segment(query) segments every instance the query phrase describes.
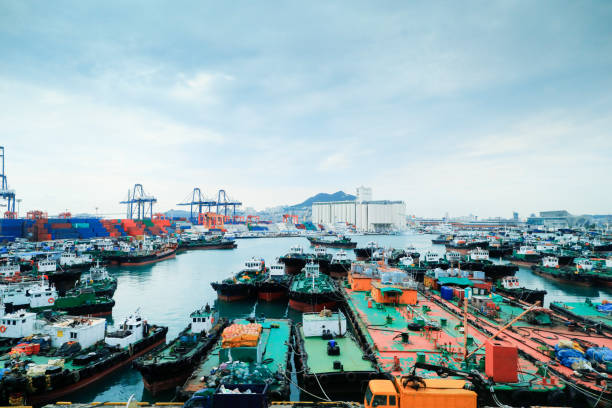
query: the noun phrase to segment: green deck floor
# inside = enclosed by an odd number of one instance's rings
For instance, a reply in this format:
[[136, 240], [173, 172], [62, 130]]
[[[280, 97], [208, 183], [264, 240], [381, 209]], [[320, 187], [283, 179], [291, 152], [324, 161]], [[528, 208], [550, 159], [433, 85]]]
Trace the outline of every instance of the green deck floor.
[[343, 371], [376, 371], [371, 361], [363, 359], [363, 352], [353, 337], [348, 334], [343, 337], [338, 337], [334, 338], [340, 349], [340, 355], [328, 355], [327, 350], [328, 340], [324, 340], [320, 336], [304, 338], [302, 329], [300, 328], [301, 335], [304, 340], [304, 348], [308, 356], [307, 364], [311, 373], [317, 374], [333, 372], [341, 371], [333, 368], [333, 361], [340, 361], [343, 366]]

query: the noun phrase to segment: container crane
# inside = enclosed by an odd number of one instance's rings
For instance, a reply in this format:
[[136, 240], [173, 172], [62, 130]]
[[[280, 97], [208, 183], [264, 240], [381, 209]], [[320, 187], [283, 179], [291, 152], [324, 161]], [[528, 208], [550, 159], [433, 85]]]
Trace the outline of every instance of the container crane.
[[224, 212], [223, 214], [226, 218], [228, 214], [228, 206], [233, 208], [232, 218], [235, 219], [236, 213], [236, 207], [242, 205], [242, 203], [236, 200], [233, 200], [227, 196], [226, 191], [222, 189], [218, 191], [218, 198], [216, 204], [216, 213], [220, 215], [220, 207], [224, 207]]
[[119, 203], [127, 205], [127, 219], [133, 219], [136, 214], [136, 219], [152, 218], [153, 212], [153, 204], [157, 202], [156, 198], [145, 193], [142, 184], [135, 184], [133, 190], [128, 190], [128, 199]]
[[[193, 222], [198, 219], [199, 216], [202, 212], [203, 207], [206, 206], [208, 207], [208, 212], [210, 212], [212, 206], [215, 206], [217, 203], [212, 199], [210, 199], [204, 196], [199, 187], [195, 187], [192, 192], [191, 197], [191, 201], [186, 201], [178, 204], [176, 205], [183, 206], [190, 206], [190, 220]], [[197, 213], [194, 215], [194, 208], [197, 209]]]
[[1, 177], [0, 194], [0, 198], [6, 200], [7, 211], [4, 214], [5, 218], [16, 218], [15, 205], [15, 191], [8, 188], [7, 177], [5, 171], [5, 156], [4, 147], [0, 145], [0, 157], [2, 161], [0, 179]]

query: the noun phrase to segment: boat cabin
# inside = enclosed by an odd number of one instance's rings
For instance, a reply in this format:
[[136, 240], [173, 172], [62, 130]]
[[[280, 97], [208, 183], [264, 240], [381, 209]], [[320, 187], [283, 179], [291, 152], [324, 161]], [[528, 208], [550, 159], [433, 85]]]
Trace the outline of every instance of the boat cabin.
[[450, 263], [456, 263], [461, 262], [462, 258], [462, 254], [456, 251], [448, 251], [445, 255], [446, 260]]
[[348, 259], [349, 259], [347, 254], [344, 250], [340, 250], [332, 256], [332, 258], [331, 262], [336, 263], [338, 263], [348, 261]]
[[120, 348], [124, 348], [144, 338], [146, 333], [148, 330], [148, 326], [138, 313], [136, 313], [127, 317], [119, 327], [119, 329], [106, 335], [105, 342], [107, 345]]
[[302, 328], [304, 337], [321, 337], [325, 336], [332, 337], [340, 337], [345, 335], [347, 327], [346, 324], [346, 318], [342, 312], [332, 312], [329, 310], [325, 309], [318, 313], [303, 313], [302, 318]]
[[51, 338], [51, 342], [52, 346], [58, 348], [63, 344], [69, 342], [78, 342], [83, 349], [90, 347], [104, 339], [106, 323], [106, 319], [102, 318], [88, 317], [82, 317], [62, 316], [59, 321], [52, 322], [46, 325], [44, 330]]
[[424, 260], [426, 262], [436, 263], [439, 262], [441, 258], [440, 254], [437, 253], [432, 251], [428, 251], [425, 253]]
[[402, 266], [409, 267], [414, 266], [414, 259], [410, 256], [409, 255], [399, 259], [399, 263], [401, 267]]
[[246, 261], [245, 261], [243, 270], [245, 271], [252, 272], [256, 272], [263, 271], [265, 268], [265, 263], [263, 259], [261, 258], [256, 258], [254, 257], [250, 259]]
[[4, 306], [1, 306], [0, 313], [0, 338], [18, 338], [27, 337], [33, 335], [34, 333], [36, 318], [36, 313], [28, 312], [21, 310], [8, 314], [4, 314]]
[[320, 273], [319, 267], [318, 263], [310, 262], [305, 265], [305, 266], [303, 270], [305, 272], [305, 276], [308, 278], [313, 277], [318, 277]]
[[520, 283], [518, 278], [514, 276], [507, 276], [502, 278], [500, 283], [502, 288], [510, 290], [515, 289], [519, 289], [520, 287]]
[[57, 264], [56, 260], [48, 257], [49, 258], [47, 258], [43, 260], [39, 260], [37, 264], [38, 272], [45, 273], [51, 272], [55, 272], [57, 269]]
[[12, 263], [7, 263], [0, 266], [0, 277], [5, 278], [13, 278], [20, 275], [20, 268], [18, 264]]
[[554, 268], [558, 268], [559, 266], [559, 261], [557, 257], [549, 256], [542, 258], [542, 265], [543, 267]]
[[302, 247], [298, 245], [294, 245], [296, 246], [292, 246], [289, 251], [289, 254], [294, 255], [303, 255], [304, 253], [303, 247]]
[[380, 281], [371, 281], [371, 293], [372, 299], [378, 303], [385, 304], [402, 304], [415, 305], [417, 302], [417, 290], [415, 286], [392, 283], [383, 283]]
[[356, 262], [351, 264], [351, 268], [348, 274], [348, 281], [350, 286], [353, 291], [370, 291], [371, 287], [371, 282], [374, 280], [380, 280], [380, 273], [377, 265], [372, 263]]
[[489, 259], [489, 251], [479, 247], [469, 252], [469, 256], [471, 260], [476, 261], [488, 261]]
[[314, 253], [316, 257], [323, 257], [327, 255], [327, 252], [325, 248], [320, 246], [316, 246], [314, 250]]
[[269, 268], [269, 273], [270, 277], [274, 278], [275, 277], [281, 277], [285, 275], [285, 265], [281, 263], [277, 260], [276, 262], [272, 264]]
[[209, 333], [213, 326], [219, 319], [218, 312], [207, 304], [205, 307], [199, 310], [195, 311], [190, 314], [191, 322], [191, 333]]
[[577, 269], [579, 269], [583, 271], [591, 271], [593, 268], [593, 264], [591, 260], [589, 259], [583, 258], [579, 258], [574, 261], [576, 265]]
[[537, 255], [538, 253], [533, 246], [523, 245], [525, 246], [520, 246], [519, 251], [518, 249], [517, 254], [524, 255]]

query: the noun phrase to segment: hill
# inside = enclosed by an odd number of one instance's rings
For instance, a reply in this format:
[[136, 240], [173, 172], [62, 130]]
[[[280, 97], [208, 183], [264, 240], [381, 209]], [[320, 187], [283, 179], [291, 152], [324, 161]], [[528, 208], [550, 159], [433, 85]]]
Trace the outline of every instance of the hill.
[[307, 199], [301, 203], [292, 206], [289, 208], [306, 208], [311, 206], [313, 202], [321, 202], [344, 201], [354, 201], [356, 198], [356, 196], [349, 194], [347, 194], [342, 191], [339, 191], [332, 194], [326, 193], [320, 193]]

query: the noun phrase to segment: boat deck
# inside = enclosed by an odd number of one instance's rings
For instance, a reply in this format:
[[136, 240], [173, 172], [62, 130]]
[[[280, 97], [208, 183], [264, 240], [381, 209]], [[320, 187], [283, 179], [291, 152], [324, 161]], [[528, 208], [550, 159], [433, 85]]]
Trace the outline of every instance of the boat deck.
[[594, 321], [601, 322], [609, 326], [612, 326], [612, 318], [609, 314], [598, 311], [597, 307], [601, 303], [594, 303], [590, 304], [585, 302], [551, 302], [551, 306], [556, 306], [559, 310], [563, 309], [572, 315]]
[[[285, 319], [266, 319], [265, 321], [259, 322], [262, 326], [261, 341], [264, 348], [262, 360], [270, 371], [274, 373], [279, 372], [284, 374], [288, 370], [287, 363], [287, 358], [289, 351], [289, 342], [291, 330], [290, 320]], [[182, 391], [189, 394], [204, 388], [206, 384], [201, 379], [206, 378], [219, 367], [220, 363], [219, 358], [221, 347], [221, 340], [219, 340], [212, 350], [202, 361], [197, 367], [193, 373], [183, 386]], [[239, 319], [234, 323], [245, 324], [249, 323], [247, 320]], [[274, 385], [269, 390], [274, 390]]]
[[334, 337], [334, 340], [338, 345], [340, 349], [340, 355], [328, 355], [327, 350], [328, 340], [323, 339], [319, 336], [315, 337], [305, 337], [300, 327], [300, 333], [304, 343], [304, 349], [308, 355], [308, 368], [311, 374], [318, 374], [334, 372], [339, 372], [342, 370], [333, 368], [334, 361], [341, 361], [343, 367], [342, 371], [353, 372], [376, 372], [376, 368], [371, 361], [363, 359], [364, 354], [357, 342], [348, 332], [344, 337]]

